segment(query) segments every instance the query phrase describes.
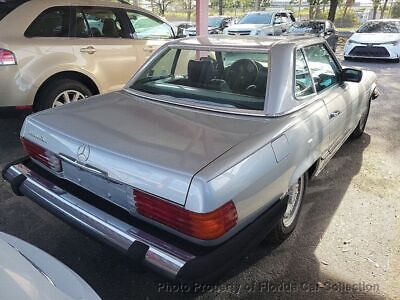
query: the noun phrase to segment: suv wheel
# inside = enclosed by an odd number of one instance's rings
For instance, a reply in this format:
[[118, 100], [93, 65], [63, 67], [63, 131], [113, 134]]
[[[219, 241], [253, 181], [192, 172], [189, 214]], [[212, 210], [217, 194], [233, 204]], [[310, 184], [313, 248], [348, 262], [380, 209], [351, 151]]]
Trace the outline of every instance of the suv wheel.
[[34, 111], [39, 111], [60, 106], [73, 102], [79, 101], [85, 99], [93, 94], [89, 88], [85, 85], [78, 81], [70, 79], [59, 79], [52, 81], [42, 90], [38, 96], [34, 106]]
[[292, 233], [295, 228], [297, 224], [306, 190], [308, 176], [306, 172], [299, 179], [296, 183], [289, 188], [287, 198], [288, 196], [288, 204], [286, 210], [284, 214], [281, 218], [276, 226], [268, 237], [268, 241], [272, 241], [272, 242], [277, 244], [282, 242]]

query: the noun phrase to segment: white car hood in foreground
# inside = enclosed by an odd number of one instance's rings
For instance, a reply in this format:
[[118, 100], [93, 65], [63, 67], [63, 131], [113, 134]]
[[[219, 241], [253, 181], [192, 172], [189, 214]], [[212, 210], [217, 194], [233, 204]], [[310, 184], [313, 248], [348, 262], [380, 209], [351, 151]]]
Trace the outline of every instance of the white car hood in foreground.
[[375, 44], [382, 43], [388, 43], [398, 41], [400, 40], [400, 33], [355, 33], [350, 37], [350, 41], [351, 40], [358, 43], [370, 43], [372, 44], [377, 43]]
[[269, 27], [272, 25], [268, 24], [238, 24], [230, 26], [228, 30], [231, 31], [240, 31], [251, 30], [255, 30], [260, 29], [265, 27]]
[[23, 300], [21, 299], [38, 300], [79, 299], [85, 300], [100, 299], [94, 291], [75, 273], [59, 261], [37, 248], [23, 241], [4, 233], [0, 233], [0, 299]]

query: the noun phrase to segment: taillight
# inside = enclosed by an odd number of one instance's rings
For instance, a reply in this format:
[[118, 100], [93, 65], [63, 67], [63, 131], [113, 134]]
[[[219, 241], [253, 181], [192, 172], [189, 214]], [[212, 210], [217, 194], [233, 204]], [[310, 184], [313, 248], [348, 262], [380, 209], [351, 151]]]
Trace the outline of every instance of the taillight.
[[8, 65], [16, 65], [17, 63], [14, 53], [8, 50], [4, 49], [0, 49], [0, 66], [3, 65], [7, 66]]
[[29, 155], [30, 157], [56, 172], [60, 172], [61, 170], [61, 163], [59, 158], [52, 152], [24, 138], [21, 138], [21, 142], [24, 148]]
[[237, 212], [234, 203], [231, 201], [212, 212], [206, 213], [197, 213], [186, 210], [179, 206], [172, 204], [153, 196], [143, 192], [135, 190], [134, 194], [137, 212], [146, 217], [168, 226], [178, 231], [193, 237], [204, 240], [212, 240], [220, 237], [227, 232], [237, 224]]

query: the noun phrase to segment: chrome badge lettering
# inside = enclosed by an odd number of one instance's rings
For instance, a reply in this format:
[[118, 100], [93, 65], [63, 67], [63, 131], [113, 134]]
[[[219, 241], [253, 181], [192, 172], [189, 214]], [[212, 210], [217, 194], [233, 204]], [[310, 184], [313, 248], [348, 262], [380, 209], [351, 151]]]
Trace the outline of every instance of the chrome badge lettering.
[[47, 144], [47, 141], [44, 136], [41, 135], [32, 131], [31, 131], [27, 134], [37, 140], [41, 141], [43, 143]]

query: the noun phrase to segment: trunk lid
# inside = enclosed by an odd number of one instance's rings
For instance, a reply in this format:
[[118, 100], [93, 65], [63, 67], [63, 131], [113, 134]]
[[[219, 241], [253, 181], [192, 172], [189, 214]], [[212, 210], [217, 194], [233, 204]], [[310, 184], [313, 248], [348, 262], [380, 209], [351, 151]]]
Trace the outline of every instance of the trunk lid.
[[[110, 94], [95, 97], [80, 103], [76, 103], [55, 109], [38, 113], [27, 118], [24, 124], [21, 135], [55, 153], [67, 156], [104, 172], [109, 178], [180, 204], [185, 205], [187, 191], [194, 175], [224, 153], [251, 135], [257, 133], [265, 123], [265, 119], [239, 116], [195, 110], [138, 98], [125, 92], [115, 92]], [[77, 178], [66, 178], [73, 181]]]

